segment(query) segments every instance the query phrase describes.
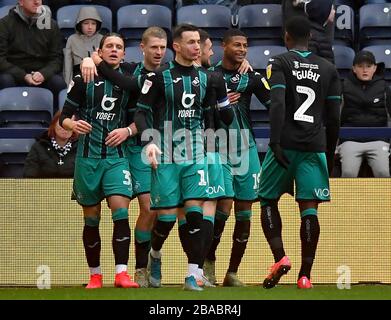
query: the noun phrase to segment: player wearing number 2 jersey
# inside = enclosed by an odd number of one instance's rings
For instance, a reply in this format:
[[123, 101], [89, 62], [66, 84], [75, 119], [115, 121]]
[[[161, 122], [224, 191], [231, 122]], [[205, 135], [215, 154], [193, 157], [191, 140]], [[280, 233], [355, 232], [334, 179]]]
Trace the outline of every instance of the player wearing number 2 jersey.
[[278, 205], [279, 198], [286, 192], [293, 194], [293, 182], [296, 186], [296, 200], [299, 206], [301, 217], [301, 226], [300, 233], [302, 248], [302, 263], [297, 282], [299, 288], [311, 288], [310, 273], [315, 255], [320, 230], [317, 214], [318, 203], [330, 199], [328, 174], [331, 170], [334, 153], [339, 130], [339, 111], [341, 96], [340, 82], [334, 65], [308, 51], [308, 40], [310, 36], [310, 24], [305, 17], [294, 17], [286, 23], [285, 44], [290, 51], [270, 59], [267, 69], [268, 80], [271, 88], [270, 122], [271, 132], [269, 148], [262, 166], [260, 186], [262, 228], [272, 251], [275, 262], [263, 284], [264, 288], [272, 288], [277, 284], [281, 276], [289, 271], [291, 264], [284, 250], [281, 235], [282, 226]]

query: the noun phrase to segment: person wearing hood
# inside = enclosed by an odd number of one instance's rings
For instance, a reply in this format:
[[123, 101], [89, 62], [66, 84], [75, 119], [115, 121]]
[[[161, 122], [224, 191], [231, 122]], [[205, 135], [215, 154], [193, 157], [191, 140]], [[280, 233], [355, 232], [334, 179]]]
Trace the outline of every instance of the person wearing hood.
[[76, 33], [70, 36], [67, 41], [66, 47], [64, 50], [64, 76], [65, 82], [69, 85], [74, 75], [80, 72], [80, 64], [84, 58], [94, 51], [94, 48], [98, 48], [101, 40], [103, 36], [99, 32], [102, 22], [102, 20], [96, 8], [92, 6], [81, 7], [78, 15], [75, 28], [76, 29]]
[[[352, 70], [348, 77], [343, 83], [343, 94], [344, 104], [341, 115], [341, 126], [350, 127], [387, 127], [387, 113], [391, 116], [391, 91], [384, 79], [383, 72], [383, 63], [377, 64], [374, 56], [372, 52], [363, 50], [357, 53], [353, 61]], [[376, 138], [365, 137], [346, 140], [341, 140], [337, 150], [340, 156], [342, 177], [357, 177], [364, 157], [370, 166], [375, 177], [390, 177], [390, 172], [389, 165], [390, 147], [389, 140]]]
[[307, 16], [311, 24], [311, 38], [309, 42], [309, 50], [314, 53], [328, 60], [332, 63], [334, 63], [334, 55], [332, 49], [332, 43], [334, 39], [334, 25], [335, 9], [333, 4], [333, 0], [282, 0], [283, 21], [285, 22], [288, 18], [298, 15], [303, 16]]
[[19, 86], [34, 86], [47, 88], [53, 92], [54, 96], [54, 110], [57, 106], [58, 94], [66, 85], [61, 74], [63, 58], [62, 49], [62, 36], [56, 22], [51, 17], [50, 7], [42, 6], [42, 0], [18, 0], [16, 6], [10, 9], [9, 14], [0, 20], [0, 89], [8, 87]]
[[24, 172], [23, 176], [26, 178], [72, 178], [74, 175], [75, 159], [77, 147], [76, 138], [75, 134], [62, 128], [59, 123], [60, 111], [58, 111], [54, 116], [48, 129], [37, 140], [33, 145], [25, 161]]

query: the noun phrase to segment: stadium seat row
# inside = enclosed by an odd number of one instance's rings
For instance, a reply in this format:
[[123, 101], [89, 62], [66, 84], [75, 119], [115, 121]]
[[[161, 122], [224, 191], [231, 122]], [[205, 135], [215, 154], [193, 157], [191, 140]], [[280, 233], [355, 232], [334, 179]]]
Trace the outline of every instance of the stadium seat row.
[[[207, 30], [215, 40], [220, 40], [224, 31], [232, 27], [233, 19], [235, 24], [248, 35], [250, 45], [256, 45], [271, 44], [282, 45], [282, 25], [283, 27], [281, 4], [257, 4], [244, 6], [239, 9], [237, 20], [232, 18], [230, 8], [219, 5], [195, 5], [182, 7], [173, 12], [169, 7], [153, 4], [135, 4], [120, 7], [116, 13], [116, 30], [125, 36], [127, 46], [132, 45], [140, 40], [143, 30], [149, 26], [156, 25], [170, 31], [174, 22], [179, 23], [192, 23]], [[361, 48], [366, 46], [389, 43], [391, 38], [391, 3], [371, 3], [360, 7], [358, 14], [358, 40]], [[336, 7], [335, 43], [353, 47], [356, 38], [355, 31], [355, 13], [352, 7], [345, 4], [341, 4]], [[68, 5], [60, 8], [57, 12], [56, 20], [65, 38], [74, 32], [75, 23], [80, 7], [85, 5]], [[103, 32], [113, 31], [113, 13], [110, 8], [96, 5], [103, 20], [102, 27]], [[12, 5], [0, 7], [0, 17], [6, 15]]]

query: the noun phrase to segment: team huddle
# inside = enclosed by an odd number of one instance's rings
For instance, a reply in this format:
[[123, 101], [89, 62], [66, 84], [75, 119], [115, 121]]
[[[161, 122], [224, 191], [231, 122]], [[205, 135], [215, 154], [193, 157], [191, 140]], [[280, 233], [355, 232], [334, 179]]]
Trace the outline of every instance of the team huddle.
[[[233, 206], [235, 221], [230, 262], [223, 282], [224, 286], [244, 286], [237, 274], [250, 234], [253, 202], [260, 201], [262, 227], [276, 262], [263, 283], [264, 288], [273, 288], [292, 266], [284, 250], [281, 235], [282, 224], [278, 207], [279, 198], [286, 192], [296, 196], [301, 215], [302, 264], [298, 277], [298, 288], [312, 288], [310, 274], [315, 256], [320, 229], [317, 217], [318, 203], [329, 200], [329, 177], [339, 130], [339, 108], [341, 96], [337, 71], [334, 65], [308, 51], [309, 21], [297, 16], [286, 23], [285, 42], [289, 52], [270, 58], [266, 79], [258, 72], [253, 71], [246, 60], [247, 38], [239, 29], [228, 30], [222, 40], [223, 60], [211, 67], [212, 43], [207, 33], [190, 24], [177, 25], [172, 35], [175, 60], [162, 65], [168, 38], [162, 28], [150, 27], [144, 33], [140, 46], [145, 60], [138, 63], [123, 63], [125, 42], [118, 34], [109, 34], [103, 37], [98, 51], [82, 61], [81, 74], [75, 76], [70, 84], [60, 120], [62, 127], [80, 134], [74, 177], [73, 192], [84, 213], [83, 243], [90, 274], [88, 289], [102, 288], [99, 225], [102, 199], [106, 199], [111, 211], [114, 225], [112, 242], [116, 272], [114, 286], [124, 288], [161, 287], [161, 257], [164, 243], [177, 220], [181, 244], [188, 260], [188, 271], [184, 281], [184, 290], [199, 291], [216, 285], [215, 268], [217, 247]], [[251, 123], [250, 102], [253, 94], [270, 110], [270, 142], [264, 163], [260, 164]], [[136, 265], [134, 281], [128, 272], [128, 264], [131, 234], [128, 217], [129, 202], [135, 196], [139, 202], [139, 213], [134, 232]]]

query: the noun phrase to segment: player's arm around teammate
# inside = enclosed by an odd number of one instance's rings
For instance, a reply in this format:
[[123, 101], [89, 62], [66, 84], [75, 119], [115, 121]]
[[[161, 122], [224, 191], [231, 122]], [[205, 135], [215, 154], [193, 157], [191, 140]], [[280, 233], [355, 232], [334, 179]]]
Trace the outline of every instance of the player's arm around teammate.
[[[130, 232], [128, 217], [129, 200], [132, 195], [128, 161], [124, 158], [124, 150], [121, 146], [113, 147], [108, 146], [102, 139], [109, 132], [120, 128], [124, 122], [124, 116], [128, 100], [128, 94], [122, 90], [115, 89], [105, 78], [98, 75], [96, 80], [84, 83], [80, 76], [76, 76], [71, 84], [61, 116], [60, 123], [66, 129], [80, 133], [73, 188], [76, 199], [83, 209], [85, 223], [83, 233], [83, 240], [85, 252], [91, 275], [87, 289], [93, 289], [102, 287], [102, 274], [100, 264], [100, 251], [101, 245], [99, 231], [99, 224], [101, 212], [101, 201], [106, 198], [110, 207], [114, 224], [112, 245], [114, 254], [116, 273], [114, 286], [127, 288], [138, 287], [137, 283], [133, 282], [127, 272], [127, 265], [129, 256]], [[120, 63], [124, 55], [124, 41], [119, 35], [109, 34], [102, 39], [98, 54], [108, 63], [111, 68], [120, 70]], [[74, 119], [77, 114], [78, 120]]]

